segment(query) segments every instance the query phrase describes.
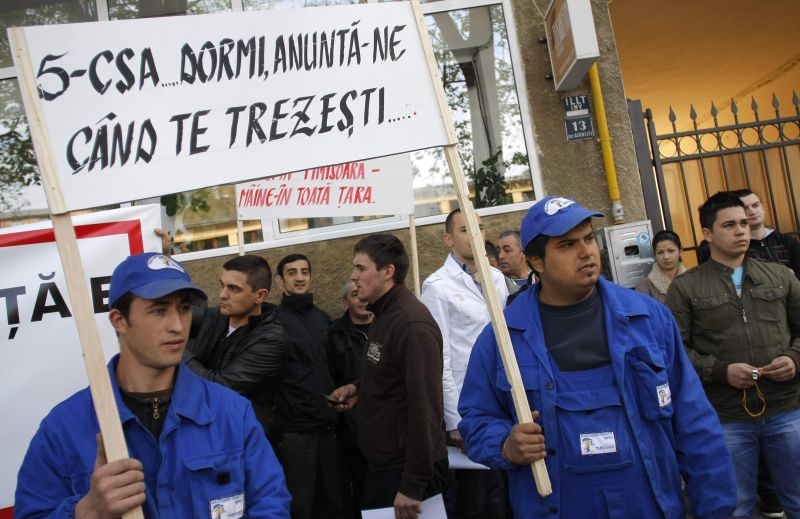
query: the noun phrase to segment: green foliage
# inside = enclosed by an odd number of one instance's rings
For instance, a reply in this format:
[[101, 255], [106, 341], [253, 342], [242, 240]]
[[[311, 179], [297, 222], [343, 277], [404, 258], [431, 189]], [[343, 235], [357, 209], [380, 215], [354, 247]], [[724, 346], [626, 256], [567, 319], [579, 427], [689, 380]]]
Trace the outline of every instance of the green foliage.
[[526, 154], [516, 152], [510, 160], [503, 160], [502, 148], [498, 148], [496, 152], [492, 154], [482, 162], [480, 167], [475, 170], [469, 166], [465, 167], [466, 175], [473, 181], [475, 188], [475, 208], [497, 206], [512, 203], [511, 197], [508, 192], [508, 184], [505, 173], [506, 168], [512, 165], [528, 165], [528, 159]]
[[16, 130], [18, 124], [14, 123], [15, 129], [0, 135], [0, 187], [0, 211], [14, 211], [20, 209], [24, 202], [20, 196], [21, 189], [26, 186], [37, 185], [41, 183], [35, 157], [31, 137]]
[[167, 216], [172, 217], [188, 208], [190, 211], [199, 212], [207, 212], [211, 209], [208, 200], [212, 193], [212, 188], [191, 191], [187, 193], [181, 193], [165, 195], [160, 198], [161, 205], [164, 206]]

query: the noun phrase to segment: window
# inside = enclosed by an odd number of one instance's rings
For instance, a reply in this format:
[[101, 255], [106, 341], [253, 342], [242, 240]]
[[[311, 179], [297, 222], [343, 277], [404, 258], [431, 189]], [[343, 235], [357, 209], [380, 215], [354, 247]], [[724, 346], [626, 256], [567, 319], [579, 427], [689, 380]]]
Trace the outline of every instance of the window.
[[[520, 72], [514, 70], [513, 24], [509, 23], [510, 7], [506, 0], [443, 0], [423, 3], [423, 11], [459, 140], [458, 150], [476, 207], [501, 206], [533, 200], [538, 176], [525, 99], [520, 99], [517, 92], [523, 92]], [[365, 2], [361, 0], [16, 0], [0, 8], [0, 25], [6, 26], [210, 13], [222, 11], [274, 9]], [[43, 189], [35, 184], [38, 174], [7, 40], [3, 34], [0, 59], [0, 225], [27, 217], [47, 218]], [[195, 191], [161, 196], [165, 227], [173, 232], [176, 253], [191, 253], [191, 258], [212, 255], [238, 243], [234, 186], [218, 186]], [[268, 221], [246, 221], [241, 224], [245, 244], [268, 244], [316, 234], [334, 238], [337, 233], [363, 232], [364, 225], [403, 226], [403, 218], [395, 215], [377, 215], [368, 217], [297, 218]], [[411, 153], [416, 218], [447, 214], [456, 204], [456, 197], [441, 148]]]
[[153, 0], [149, 1], [135, 0], [108, 0], [108, 14], [110, 20], [115, 20], [193, 14], [203, 14], [231, 10], [230, 0]]
[[0, 54], [0, 68], [13, 67], [13, 63], [6, 31], [9, 27], [35, 25], [57, 24], [92, 21], [97, 20], [97, 9], [95, 0], [6, 0], [0, 6]]
[[[428, 14], [426, 21], [449, 104], [453, 113], [462, 165], [473, 192], [475, 207], [495, 206], [532, 200], [533, 191], [528, 157], [502, 5], [495, 4]], [[450, 212], [455, 203], [455, 194], [450, 177], [441, 149], [414, 152], [417, 215], [425, 216]]]

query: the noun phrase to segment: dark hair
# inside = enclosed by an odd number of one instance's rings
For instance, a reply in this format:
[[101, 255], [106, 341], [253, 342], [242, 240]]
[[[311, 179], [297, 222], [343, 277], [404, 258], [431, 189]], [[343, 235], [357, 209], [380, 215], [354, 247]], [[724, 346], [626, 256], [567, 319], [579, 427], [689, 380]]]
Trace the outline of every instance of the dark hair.
[[[550, 238], [542, 233], [528, 243], [524, 251], [526, 258], [533, 257], [538, 257], [544, 261], [545, 256], [546, 246]], [[535, 271], [531, 262], [529, 260], [528, 263], [531, 267], [531, 269]], [[537, 275], [541, 273], [537, 271]]]
[[223, 270], [243, 272], [245, 274], [248, 283], [253, 291], [264, 289], [271, 289], [272, 275], [271, 269], [266, 259], [256, 255], [248, 254], [249, 255], [238, 256], [230, 260], [223, 264]]
[[133, 301], [137, 296], [129, 291], [124, 294], [118, 298], [110, 308], [110, 310], [114, 309], [118, 310], [126, 321], [128, 320], [131, 306]]
[[733, 207], [740, 207], [744, 208], [744, 204], [739, 197], [728, 191], [723, 191], [715, 194], [706, 200], [704, 204], [699, 209], [699, 219], [702, 228], [711, 229], [719, 211], [725, 209]]
[[453, 227], [453, 222], [455, 214], [461, 213], [461, 211], [458, 207], [450, 212], [446, 218], [445, 223], [445, 232], [452, 235]]
[[520, 232], [516, 230], [506, 230], [499, 235], [498, 240], [504, 238], [513, 236], [514, 237], [515, 237], [518, 244], [521, 249], [522, 247], [520, 235]]
[[675, 243], [679, 250], [682, 248], [680, 239], [678, 235], [674, 232], [670, 230], [661, 230], [655, 234], [652, 240], [652, 246], [655, 251], [655, 249], [657, 244], [662, 241], [671, 241]]
[[373, 234], [359, 240], [354, 247], [354, 254], [361, 253], [366, 254], [376, 265], [378, 269], [384, 268], [389, 265], [393, 265], [395, 269], [393, 280], [394, 284], [400, 284], [404, 283], [409, 267], [409, 258], [401, 241], [395, 236], [388, 234]]
[[499, 253], [498, 249], [495, 244], [488, 240], [485, 240], [485, 244], [486, 254], [488, 258], [492, 258], [499, 262]]
[[742, 189], [730, 191], [732, 195], [742, 198], [747, 196], [754, 195], [759, 196], [751, 190], [747, 188], [744, 189]]
[[278, 275], [283, 279], [285, 265], [299, 260], [304, 260], [308, 263], [309, 273], [311, 272], [311, 264], [308, 258], [303, 254], [298, 253], [294, 253], [286, 256], [280, 260], [276, 268]]

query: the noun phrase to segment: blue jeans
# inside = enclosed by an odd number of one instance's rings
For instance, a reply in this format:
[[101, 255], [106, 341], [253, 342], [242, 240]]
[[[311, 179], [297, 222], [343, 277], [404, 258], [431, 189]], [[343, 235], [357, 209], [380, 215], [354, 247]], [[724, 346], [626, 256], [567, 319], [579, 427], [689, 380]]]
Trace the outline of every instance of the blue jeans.
[[722, 423], [726, 444], [734, 463], [737, 485], [737, 506], [733, 517], [752, 517], [754, 510], [759, 455], [763, 456], [773, 477], [776, 493], [785, 510], [788, 519], [800, 519], [800, 409], [776, 414], [753, 422], [729, 423]]

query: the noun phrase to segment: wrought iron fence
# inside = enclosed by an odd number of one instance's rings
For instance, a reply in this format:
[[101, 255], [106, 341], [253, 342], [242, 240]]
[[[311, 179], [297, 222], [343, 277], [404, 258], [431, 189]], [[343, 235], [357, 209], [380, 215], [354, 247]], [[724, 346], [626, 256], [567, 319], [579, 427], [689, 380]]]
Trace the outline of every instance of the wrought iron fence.
[[774, 117], [763, 120], [756, 98], [751, 98], [752, 121], [744, 122], [740, 119], [740, 109], [735, 100], [731, 100], [729, 110], [734, 124], [720, 124], [720, 112], [713, 102], [709, 112], [712, 124], [704, 128], [699, 127], [697, 112], [692, 104], [689, 114], [691, 130], [678, 131], [678, 117], [670, 106], [669, 118], [672, 128], [671, 133], [657, 135], [650, 108], [644, 111], [664, 225], [676, 231], [688, 245], [690, 236], [692, 245], [685, 248], [693, 251], [702, 239], [696, 208], [709, 196], [717, 191], [747, 188], [759, 194], [766, 211], [766, 224], [782, 232], [797, 234], [800, 229], [800, 218], [798, 197], [800, 186], [800, 99], [794, 91], [791, 100], [795, 114], [782, 116], [778, 98], [773, 94], [771, 105], [774, 110]]

